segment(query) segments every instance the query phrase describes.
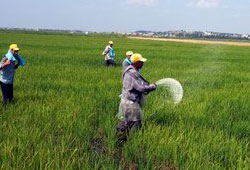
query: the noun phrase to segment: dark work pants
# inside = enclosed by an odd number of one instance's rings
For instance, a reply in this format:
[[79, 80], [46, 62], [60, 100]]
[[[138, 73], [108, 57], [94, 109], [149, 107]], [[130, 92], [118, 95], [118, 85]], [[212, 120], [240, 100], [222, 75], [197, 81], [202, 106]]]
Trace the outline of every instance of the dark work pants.
[[1, 87], [3, 99], [3, 104], [7, 104], [8, 100], [10, 102], [12, 102], [13, 98], [13, 84], [5, 84], [1, 82]]
[[128, 133], [130, 131], [135, 131], [137, 129], [141, 128], [142, 124], [141, 121], [130, 121], [126, 123], [126, 122], [123, 121], [121, 122], [116, 126], [118, 127], [116, 127], [118, 132], [120, 131]]
[[128, 134], [137, 130], [141, 128], [142, 126], [142, 125], [141, 121], [133, 121], [125, 122], [124, 121], [120, 122], [116, 127], [118, 140], [117, 138], [117, 144], [118, 146], [122, 146], [126, 141], [127, 140], [127, 136]]
[[107, 67], [111, 66], [109, 65], [114, 66], [114, 61], [110, 59], [109, 60], [105, 60], [106, 63], [105, 63]]

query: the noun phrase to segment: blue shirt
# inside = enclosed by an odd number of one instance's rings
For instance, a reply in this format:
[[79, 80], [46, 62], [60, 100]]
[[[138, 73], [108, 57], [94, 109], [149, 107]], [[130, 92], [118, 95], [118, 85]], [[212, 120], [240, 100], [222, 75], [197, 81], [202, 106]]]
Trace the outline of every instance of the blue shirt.
[[131, 65], [132, 63], [127, 57], [123, 62], [122, 67], [123, 65], [123, 71], [125, 71], [127, 67]]
[[14, 56], [11, 51], [8, 51], [8, 52], [5, 56], [1, 64], [2, 64], [7, 60], [9, 60], [11, 64], [2, 69], [0, 75], [1, 73], [1, 77], [0, 81], [5, 84], [13, 84], [14, 75], [15, 69], [15, 61], [18, 60], [19, 60], [18, 62], [20, 62], [20, 56], [19, 58], [19, 56], [15, 57]]
[[111, 48], [110, 51], [110, 56], [113, 61], [115, 57], [115, 52], [113, 48]]
[[132, 64], [131, 60], [127, 58], [125, 60], [130, 66]]

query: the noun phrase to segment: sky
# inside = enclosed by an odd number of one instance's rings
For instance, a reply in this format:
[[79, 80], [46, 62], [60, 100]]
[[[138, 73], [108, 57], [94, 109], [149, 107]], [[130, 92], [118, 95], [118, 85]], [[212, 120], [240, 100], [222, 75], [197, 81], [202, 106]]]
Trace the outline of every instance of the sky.
[[61, 29], [78, 30], [104, 32], [130, 32], [140, 30], [162, 31], [173, 30], [213, 31], [218, 32], [233, 33], [250, 34], [250, 0], [2, 0], [0, 7], [1, 12], [0, 17], [0, 27], [16, 28], [51, 29]]

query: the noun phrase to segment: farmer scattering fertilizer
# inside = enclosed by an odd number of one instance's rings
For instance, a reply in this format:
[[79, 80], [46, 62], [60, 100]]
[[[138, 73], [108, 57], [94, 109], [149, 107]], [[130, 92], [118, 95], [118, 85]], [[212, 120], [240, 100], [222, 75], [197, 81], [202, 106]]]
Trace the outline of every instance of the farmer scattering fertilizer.
[[150, 84], [143, 78], [139, 72], [143, 65], [146, 60], [147, 59], [143, 58], [140, 54], [134, 53], [130, 59], [132, 63], [133, 64], [129, 66], [124, 70], [123, 75], [123, 85], [121, 101], [120, 106], [121, 109], [124, 117], [122, 121], [117, 125], [118, 143], [118, 145], [122, 145], [126, 140], [127, 139], [126, 135], [129, 131], [133, 131], [141, 127], [142, 125], [142, 112], [141, 108], [143, 100], [145, 94], [155, 90], [157, 86], [154, 84]]

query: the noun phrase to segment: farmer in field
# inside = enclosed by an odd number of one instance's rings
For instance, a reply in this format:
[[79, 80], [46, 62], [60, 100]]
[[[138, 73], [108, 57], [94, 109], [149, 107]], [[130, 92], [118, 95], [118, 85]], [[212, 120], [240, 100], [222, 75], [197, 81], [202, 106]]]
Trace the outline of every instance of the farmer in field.
[[127, 67], [131, 65], [132, 63], [130, 59], [133, 54], [133, 52], [131, 51], [127, 51], [126, 53], [126, 57], [124, 61], [123, 62], [122, 67], [123, 65], [123, 71], [125, 71]]
[[107, 46], [106, 47], [102, 54], [103, 55], [105, 56], [105, 63], [108, 68], [110, 65], [113, 66], [115, 65], [115, 54], [113, 46], [113, 41], [109, 41], [109, 45]]
[[[0, 68], [1, 78], [0, 80], [2, 93], [3, 99], [3, 105], [6, 105], [8, 101], [11, 102], [13, 101], [13, 82], [15, 70], [16, 69], [18, 68], [22, 61], [22, 60], [19, 54], [19, 49], [17, 45], [18, 44], [11, 44], [9, 48], [9, 50], [2, 60], [0, 64]], [[17, 61], [17, 65], [16, 63]]]
[[141, 69], [146, 59], [144, 58], [139, 54], [136, 53], [131, 56], [130, 61], [131, 59], [132, 64], [125, 69], [123, 73], [123, 82], [122, 97], [120, 105], [124, 116], [123, 120], [117, 125], [118, 143], [118, 145], [122, 144], [126, 141], [127, 137], [128, 136], [126, 136], [129, 131], [133, 131], [141, 127], [142, 125], [142, 112], [141, 108], [143, 103], [143, 97], [145, 93], [148, 93], [155, 90], [157, 86], [154, 84], [150, 84], [143, 78], [139, 72], [139, 69]]

